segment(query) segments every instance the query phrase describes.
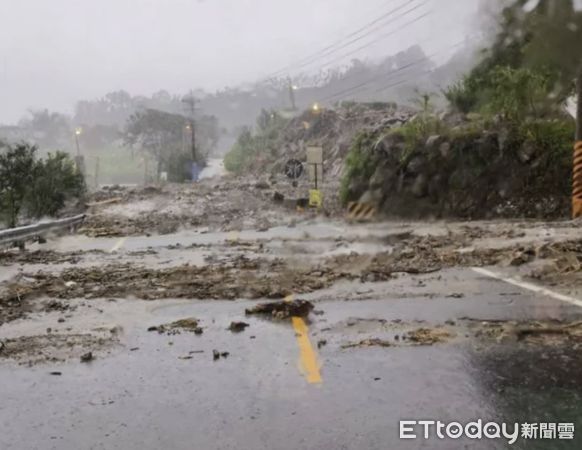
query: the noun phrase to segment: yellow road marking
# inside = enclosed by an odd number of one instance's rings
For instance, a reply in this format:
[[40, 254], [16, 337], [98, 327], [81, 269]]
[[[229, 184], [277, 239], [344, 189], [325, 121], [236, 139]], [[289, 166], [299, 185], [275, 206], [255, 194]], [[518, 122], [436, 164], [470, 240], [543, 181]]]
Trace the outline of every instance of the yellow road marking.
[[[292, 324], [297, 337], [297, 341], [300, 351], [300, 367], [309, 384], [315, 384], [322, 383], [322, 379], [317, 354], [312, 345], [309, 338], [309, 330], [307, 325], [303, 319], [299, 317], [292, 317]], [[285, 298], [285, 301], [290, 302], [294, 299], [294, 295], [290, 295]]]
[[227, 236], [226, 240], [228, 241], [226, 242], [237, 242], [239, 239], [240, 232], [238, 231], [231, 231]]
[[109, 253], [113, 253], [120, 249], [125, 243], [127, 239], [128, 238], [124, 237], [122, 239], [121, 237], [109, 251]]

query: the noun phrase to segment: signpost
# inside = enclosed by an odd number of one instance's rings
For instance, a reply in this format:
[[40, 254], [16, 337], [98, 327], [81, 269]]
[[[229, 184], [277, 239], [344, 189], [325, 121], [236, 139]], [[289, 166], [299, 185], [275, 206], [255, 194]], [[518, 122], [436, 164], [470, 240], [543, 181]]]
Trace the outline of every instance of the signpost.
[[309, 195], [309, 205], [312, 207], [321, 208], [322, 204], [322, 195], [318, 184], [323, 182], [323, 147], [307, 147], [307, 159], [309, 178], [314, 184], [314, 189], [310, 190]]

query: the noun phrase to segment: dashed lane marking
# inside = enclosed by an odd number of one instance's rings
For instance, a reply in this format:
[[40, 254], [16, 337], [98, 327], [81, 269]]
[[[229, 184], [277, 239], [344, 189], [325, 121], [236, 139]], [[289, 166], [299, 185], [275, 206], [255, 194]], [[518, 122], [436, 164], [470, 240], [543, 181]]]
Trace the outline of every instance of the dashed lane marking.
[[499, 280], [518, 287], [562, 301], [582, 308], [582, 301], [573, 297], [555, 292], [537, 285], [515, 279], [510, 277], [506, 277], [486, 269], [480, 268], [472, 268], [473, 271], [482, 275]]

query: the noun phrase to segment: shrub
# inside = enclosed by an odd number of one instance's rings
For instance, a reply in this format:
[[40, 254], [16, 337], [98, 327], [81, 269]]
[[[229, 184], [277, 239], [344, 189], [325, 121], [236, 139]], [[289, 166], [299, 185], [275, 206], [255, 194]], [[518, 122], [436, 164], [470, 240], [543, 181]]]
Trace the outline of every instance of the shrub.
[[489, 81], [491, 97], [488, 103], [485, 107], [485, 111], [494, 114], [499, 114], [504, 118], [515, 123], [520, 123], [527, 117], [542, 117], [546, 115], [549, 109], [548, 100], [549, 91], [548, 86], [548, 77], [528, 69], [516, 69], [501, 66], [492, 70]]
[[353, 180], [361, 179], [366, 180], [372, 176], [376, 167], [375, 161], [372, 155], [372, 147], [375, 140], [375, 133], [371, 132], [360, 132], [355, 138], [345, 161], [345, 167], [340, 189], [340, 199], [344, 204], [349, 200], [350, 194], [350, 186]]
[[421, 114], [395, 130], [391, 133], [401, 135], [405, 143], [405, 151], [401, 156], [402, 161], [406, 160], [409, 155], [420, 145], [424, 144], [430, 136], [446, 133], [448, 131], [446, 125], [440, 119], [433, 115], [427, 114]]
[[77, 171], [73, 162], [67, 154], [58, 150], [55, 154], [49, 153], [46, 158], [36, 161], [34, 168], [32, 183], [26, 197], [26, 210], [33, 218], [39, 218], [44, 216], [56, 214], [60, 209], [64, 207], [67, 200], [81, 197], [85, 190], [85, 185], [83, 175]]
[[256, 130], [254, 135], [250, 128], [246, 127], [242, 130], [236, 142], [230, 151], [225, 155], [224, 162], [225, 167], [228, 171], [239, 174], [249, 169], [256, 160], [259, 155], [264, 154], [275, 156], [277, 150], [279, 137], [289, 121], [276, 112], [272, 111], [262, 110], [257, 120]]
[[0, 150], [0, 214], [9, 227], [15, 227], [17, 223], [19, 215], [24, 205], [24, 200], [29, 190], [34, 178], [35, 159], [36, 147], [25, 144], [19, 144], [14, 146], [6, 146]]
[[248, 163], [253, 158], [255, 151], [254, 140], [249, 128], [244, 128], [238, 138], [231, 150], [225, 155], [224, 161], [224, 165], [227, 170], [234, 173], [241, 173]]
[[20, 213], [26, 212], [28, 216], [39, 218], [46, 215], [54, 215], [64, 206], [67, 200], [81, 197], [85, 190], [84, 177], [76, 170], [73, 162], [66, 153], [60, 152], [53, 154], [49, 153], [46, 159], [35, 159], [37, 148], [26, 144], [19, 144], [12, 146], [7, 146], [0, 153], [0, 218], [10, 227], [16, 227]]
[[478, 88], [471, 78], [466, 77], [459, 81], [453, 84], [443, 91], [444, 96], [449, 102], [455, 111], [460, 113], [467, 114], [475, 109], [479, 101], [479, 97]]

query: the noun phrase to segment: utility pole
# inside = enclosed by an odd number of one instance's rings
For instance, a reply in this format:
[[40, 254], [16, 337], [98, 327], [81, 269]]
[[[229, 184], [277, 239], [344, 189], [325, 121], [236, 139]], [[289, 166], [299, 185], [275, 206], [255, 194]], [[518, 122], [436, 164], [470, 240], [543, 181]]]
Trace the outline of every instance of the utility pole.
[[191, 138], [191, 150], [192, 160], [195, 164], [197, 160], [196, 155], [196, 133], [195, 118], [196, 104], [196, 100], [194, 96], [193, 91], [190, 91], [190, 95], [182, 100], [187, 105], [190, 115], [190, 125], [189, 123]]
[[75, 141], [76, 145], [77, 157], [79, 157], [81, 156], [80, 149], [79, 140], [79, 136], [81, 133], [81, 129], [79, 128], [78, 127], [75, 131]]
[[291, 105], [293, 111], [296, 111], [296, 106], [295, 91], [297, 88], [295, 85], [294, 86], [290, 77], [288, 77], [288, 84], [289, 94]]
[[95, 188], [97, 190], [99, 190], [99, 176], [100, 164], [100, 160], [99, 156], [96, 157], [95, 166], [94, 178]]
[[85, 169], [84, 158], [81, 154], [80, 146], [79, 141], [79, 137], [82, 133], [82, 129], [79, 127], [75, 129], [75, 134], [74, 132], [76, 147], [77, 154], [74, 160], [77, 171], [83, 175], [84, 177], [85, 173]]

